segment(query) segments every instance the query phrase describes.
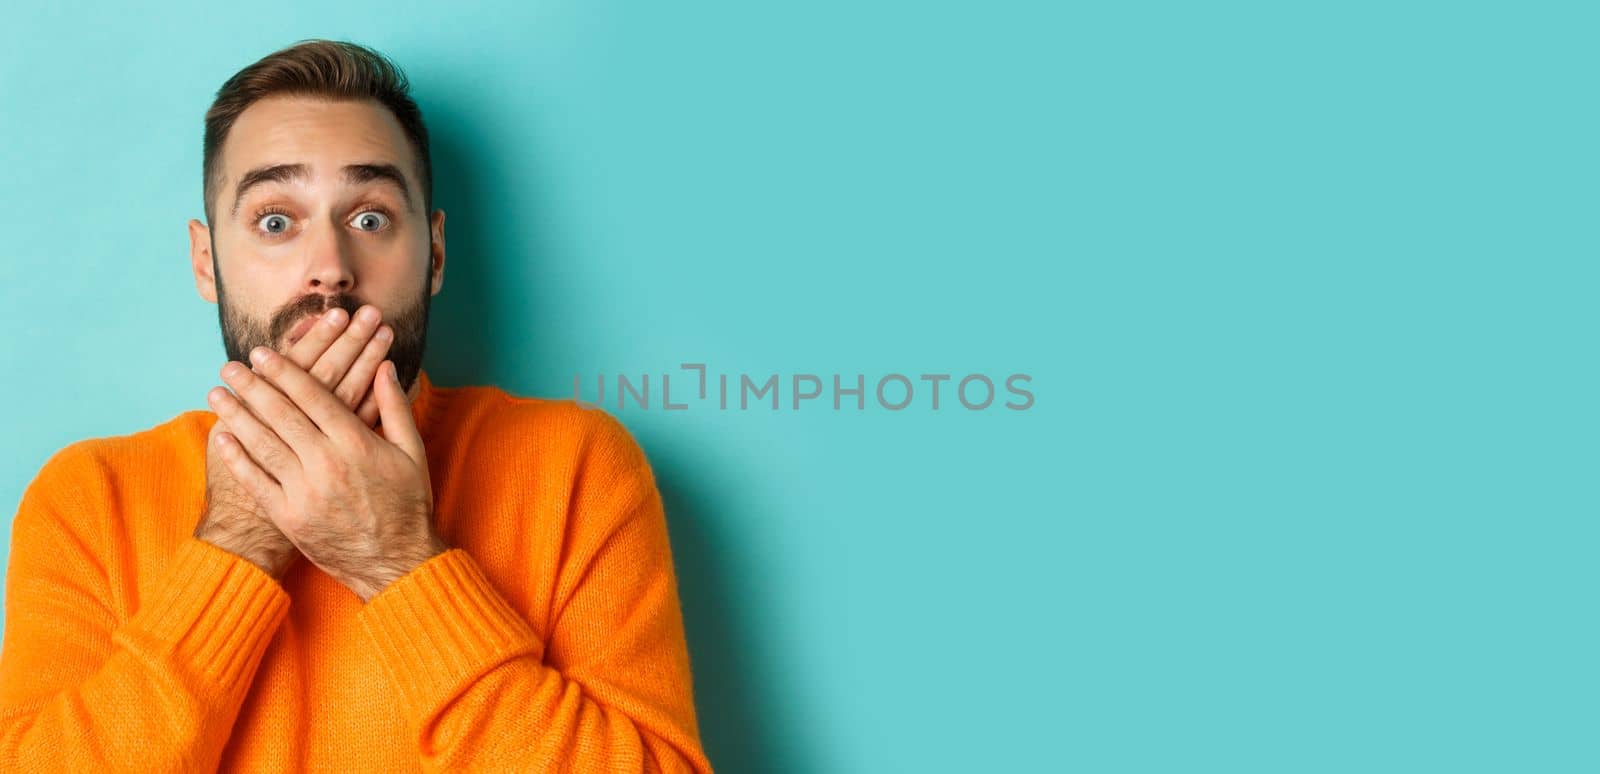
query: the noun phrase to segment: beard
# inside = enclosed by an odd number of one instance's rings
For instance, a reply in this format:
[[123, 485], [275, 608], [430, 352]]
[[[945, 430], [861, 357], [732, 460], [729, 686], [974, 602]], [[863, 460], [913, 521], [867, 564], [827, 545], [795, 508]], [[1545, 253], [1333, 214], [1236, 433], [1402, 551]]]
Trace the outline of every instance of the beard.
[[[212, 244], [213, 266], [218, 302], [219, 321], [227, 358], [250, 367], [249, 353], [258, 345], [282, 353], [287, 350], [287, 333], [299, 322], [309, 316], [317, 316], [335, 307], [343, 308], [351, 319], [364, 302], [346, 293], [327, 294], [313, 293], [299, 296], [282, 305], [265, 322], [255, 319], [235, 308], [228, 302], [213, 240]], [[393, 336], [386, 358], [394, 362], [402, 389], [408, 395], [422, 366], [431, 301], [430, 277], [425, 273], [420, 291], [410, 305], [393, 318], [380, 321], [391, 326]], [[277, 347], [280, 341], [285, 342], [284, 350]]]

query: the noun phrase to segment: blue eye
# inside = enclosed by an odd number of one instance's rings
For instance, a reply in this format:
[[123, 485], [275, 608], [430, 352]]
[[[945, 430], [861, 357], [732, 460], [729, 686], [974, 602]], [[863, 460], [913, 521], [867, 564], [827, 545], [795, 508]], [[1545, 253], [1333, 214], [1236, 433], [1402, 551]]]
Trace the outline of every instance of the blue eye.
[[382, 213], [369, 210], [359, 214], [351, 222], [359, 229], [366, 231], [380, 231], [390, 223], [388, 217]]
[[290, 224], [289, 220], [286, 216], [276, 213], [272, 213], [264, 216], [258, 221], [258, 226], [264, 231], [270, 234], [280, 234], [286, 231]]

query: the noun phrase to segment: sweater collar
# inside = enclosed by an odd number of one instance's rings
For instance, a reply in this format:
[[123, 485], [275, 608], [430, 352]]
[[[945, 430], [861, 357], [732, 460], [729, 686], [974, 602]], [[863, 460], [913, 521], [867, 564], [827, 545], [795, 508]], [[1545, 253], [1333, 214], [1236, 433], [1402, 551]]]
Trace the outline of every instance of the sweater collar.
[[410, 402], [414, 420], [419, 430], [425, 428], [430, 407], [437, 401], [436, 389], [424, 370], [419, 367], [413, 389], [415, 393]]

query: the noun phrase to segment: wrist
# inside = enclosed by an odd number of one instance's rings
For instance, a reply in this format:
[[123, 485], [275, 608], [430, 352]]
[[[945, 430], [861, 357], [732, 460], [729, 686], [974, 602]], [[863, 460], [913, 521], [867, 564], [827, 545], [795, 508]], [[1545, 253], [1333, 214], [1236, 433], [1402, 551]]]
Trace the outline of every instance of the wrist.
[[370, 572], [346, 584], [365, 604], [394, 582], [407, 575], [423, 564], [451, 548], [435, 535], [429, 535], [424, 543], [414, 548], [399, 551], [372, 567]]
[[292, 545], [269, 525], [264, 529], [257, 527], [241, 529], [208, 519], [203, 519], [193, 532], [194, 537], [235, 555], [253, 564], [273, 578], [281, 580], [297, 553]]

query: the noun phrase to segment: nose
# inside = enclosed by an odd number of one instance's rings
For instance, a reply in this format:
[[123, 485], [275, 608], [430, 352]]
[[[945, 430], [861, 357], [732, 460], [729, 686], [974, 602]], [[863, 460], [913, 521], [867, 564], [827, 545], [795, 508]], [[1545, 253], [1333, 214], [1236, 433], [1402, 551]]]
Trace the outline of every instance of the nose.
[[305, 240], [309, 253], [304, 284], [306, 292], [327, 294], [352, 292], [355, 282], [352, 246], [348, 244], [340, 227], [325, 220], [312, 228], [311, 238]]

